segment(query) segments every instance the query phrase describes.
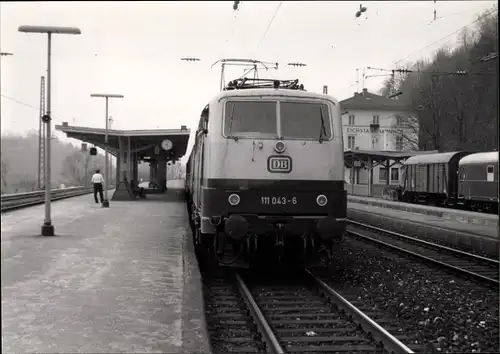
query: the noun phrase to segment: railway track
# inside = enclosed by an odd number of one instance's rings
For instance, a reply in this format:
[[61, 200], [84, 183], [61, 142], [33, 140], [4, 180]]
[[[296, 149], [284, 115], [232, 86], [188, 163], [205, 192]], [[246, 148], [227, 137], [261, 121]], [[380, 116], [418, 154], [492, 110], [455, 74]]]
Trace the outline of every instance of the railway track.
[[237, 273], [229, 270], [217, 275], [203, 273], [208, 329], [211, 334], [211, 345], [214, 353], [230, 352], [239, 353], [327, 353], [336, 352], [361, 353], [409, 353], [426, 351], [423, 345], [404, 345], [400, 340], [414, 342], [412, 338], [401, 335], [393, 336], [390, 332], [396, 333], [400, 328], [396, 325], [391, 325], [391, 321], [384, 319], [384, 315], [362, 306], [343, 297], [307, 269], [299, 274], [264, 275]]
[[414, 258], [453, 273], [461, 275], [479, 282], [484, 285], [498, 288], [499, 284], [499, 264], [498, 260], [488, 258], [477, 255], [427, 241], [357, 222], [350, 220], [347, 230], [347, 235], [364, 242], [368, 242]]
[[[35, 192], [20, 193], [1, 195], [1, 213], [5, 212], [37, 205], [45, 203], [45, 191], [33, 191]], [[51, 201], [61, 200], [91, 193], [93, 192], [93, 187], [70, 187], [68, 188], [51, 190]]]

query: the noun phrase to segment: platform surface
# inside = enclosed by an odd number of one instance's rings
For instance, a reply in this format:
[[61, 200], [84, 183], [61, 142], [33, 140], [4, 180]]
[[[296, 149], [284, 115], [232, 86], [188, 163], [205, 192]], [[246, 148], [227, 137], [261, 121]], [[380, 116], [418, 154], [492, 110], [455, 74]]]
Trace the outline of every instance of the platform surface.
[[47, 352], [60, 353], [125, 352], [200, 353], [209, 351], [206, 335], [201, 280], [187, 230], [187, 214], [181, 191], [173, 188], [182, 186], [182, 181], [169, 183], [170, 189], [166, 195], [153, 195], [144, 200], [110, 203], [110, 208], [102, 208], [94, 202], [91, 194], [52, 203], [52, 218], [57, 237], [38, 237], [45, 209], [42, 205], [3, 214], [1, 225], [2, 267], [2, 353]]
[[475, 212], [463, 210], [459, 210], [450, 208], [446, 208], [394, 201], [370, 197], [348, 196], [348, 203], [352, 203], [383, 207], [383, 208], [388, 209], [398, 210], [420, 214], [433, 215], [448, 221], [453, 221], [462, 224], [475, 224], [498, 227], [498, 223], [499, 219], [498, 215]]
[[382, 216], [408, 221], [406, 222], [414, 223], [417, 228], [419, 224], [455, 231], [459, 233], [467, 233], [479, 237], [494, 238], [499, 239], [498, 226], [467, 223], [463, 223], [452, 220], [448, 220], [442, 217], [411, 212], [400, 210], [385, 208], [378, 206], [349, 202], [348, 205], [348, 209], [352, 209], [358, 211], [366, 213], [384, 215]]

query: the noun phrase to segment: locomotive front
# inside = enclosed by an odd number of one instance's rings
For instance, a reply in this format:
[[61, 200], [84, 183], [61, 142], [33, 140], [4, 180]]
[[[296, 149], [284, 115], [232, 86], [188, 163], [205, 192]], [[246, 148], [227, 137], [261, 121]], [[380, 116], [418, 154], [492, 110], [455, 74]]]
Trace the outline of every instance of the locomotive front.
[[220, 264], [246, 267], [266, 260], [277, 260], [280, 264], [287, 261], [310, 265], [331, 256], [331, 251], [344, 236], [347, 205], [344, 184], [344, 168], [341, 117], [339, 103], [329, 96], [301, 91], [277, 89], [273, 90], [256, 89], [224, 92], [211, 107], [206, 144], [203, 159], [204, 163], [201, 194], [200, 229], [202, 237], [214, 239], [209, 242]]

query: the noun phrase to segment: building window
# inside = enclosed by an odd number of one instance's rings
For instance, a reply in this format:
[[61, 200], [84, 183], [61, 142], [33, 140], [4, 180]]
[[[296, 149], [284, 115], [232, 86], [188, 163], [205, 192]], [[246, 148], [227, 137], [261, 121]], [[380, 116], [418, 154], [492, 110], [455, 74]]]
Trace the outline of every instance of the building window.
[[348, 117], [349, 121], [349, 125], [355, 125], [355, 116], [353, 115], [349, 115]]
[[379, 124], [379, 115], [374, 115], [373, 118], [373, 124]]
[[372, 140], [372, 149], [376, 149], [376, 148], [378, 145], [378, 139], [377, 137], [373, 137]]
[[403, 150], [403, 137], [398, 136], [397, 138], [396, 136], [396, 150], [400, 151]]
[[399, 181], [399, 168], [391, 168], [391, 181]]
[[403, 117], [400, 115], [396, 115], [396, 124], [397, 126], [401, 126], [403, 123]]
[[387, 179], [387, 170], [388, 169], [380, 167], [382, 168], [379, 169], [379, 182], [385, 182]]
[[355, 149], [355, 136], [348, 136], [348, 149], [353, 150]]

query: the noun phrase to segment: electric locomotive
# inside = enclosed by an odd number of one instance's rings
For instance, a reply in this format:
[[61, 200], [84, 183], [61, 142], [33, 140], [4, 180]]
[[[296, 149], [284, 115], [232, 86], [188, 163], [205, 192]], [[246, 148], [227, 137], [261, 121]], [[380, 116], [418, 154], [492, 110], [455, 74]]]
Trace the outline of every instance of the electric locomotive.
[[215, 261], [220, 265], [246, 268], [271, 263], [275, 265], [291, 264], [304, 266], [321, 265], [332, 259], [332, 251], [342, 241], [345, 230], [347, 198], [344, 188], [344, 163], [340, 103], [329, 95], [308, 92], [295, 80], [244, 79], [233, 80], [203, 109], [195, 137], [195, 142], [188, 161], [186, 180], [187, 201], [197, 254]]

